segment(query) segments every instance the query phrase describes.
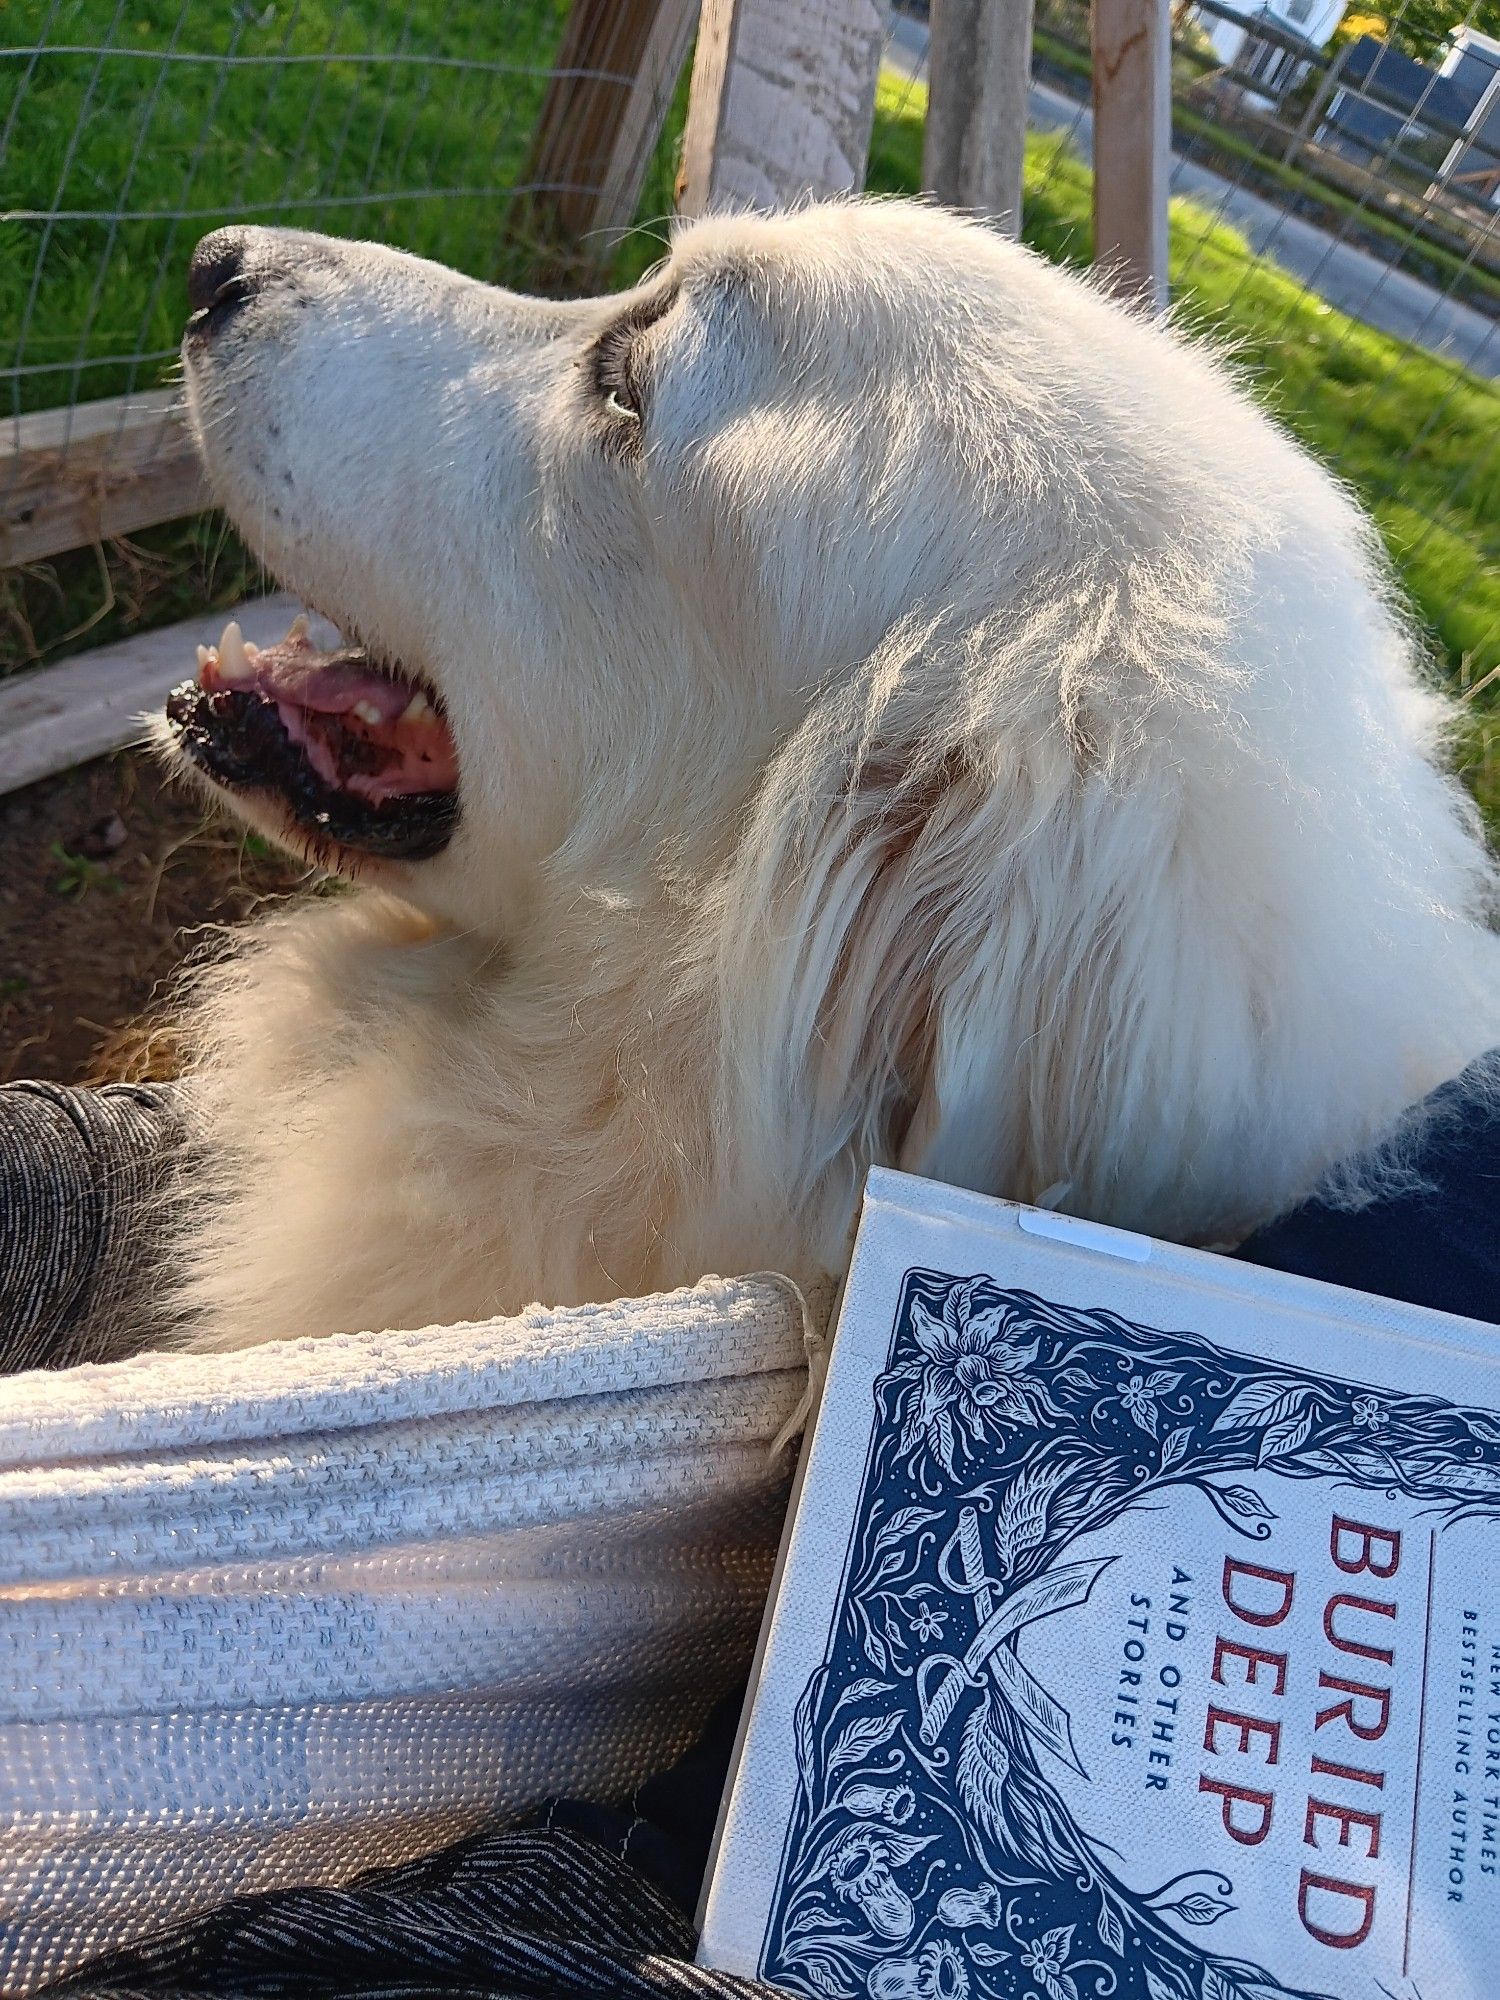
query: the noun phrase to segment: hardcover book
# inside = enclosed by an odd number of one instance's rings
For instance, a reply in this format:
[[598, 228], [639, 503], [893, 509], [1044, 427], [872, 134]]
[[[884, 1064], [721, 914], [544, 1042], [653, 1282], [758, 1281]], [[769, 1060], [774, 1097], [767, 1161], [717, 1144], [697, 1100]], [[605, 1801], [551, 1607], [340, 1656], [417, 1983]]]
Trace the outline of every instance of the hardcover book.
[[817, 1421], [805, 1453], [703, 1912], [701, 1960], [823, 2000], [1486, 2000], [1500, 1994], [1500, 1352], [1495, 1329], [880, 1171], [871, 1175]]

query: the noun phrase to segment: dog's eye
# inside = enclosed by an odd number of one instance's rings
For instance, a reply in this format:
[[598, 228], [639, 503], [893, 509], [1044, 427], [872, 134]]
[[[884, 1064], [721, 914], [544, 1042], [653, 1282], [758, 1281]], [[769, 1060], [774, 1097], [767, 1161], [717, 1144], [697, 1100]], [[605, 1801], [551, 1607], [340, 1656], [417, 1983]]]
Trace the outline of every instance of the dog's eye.
[[604, 407], [613, 415], [637, 424], [642, 420], [639, 408], [626, 399], [626, 393], [615, 387], [610, 387], [605, 394]]
[[594, 356], [594, 385], [605, 410], [611, 417], [638, 426], [642, 423], [642, 401], [632, 370], [632, 340], [628, 331], [620, 330], [600, 345]]
[[614, 322], [595, 338], [582, 359], [594, 399], [612, 426], [612, 435], [618, 444], [639, 442], [643, 437], [648, 400], [643, 379], [643, 337], [666, 316], [680, 297], [675, 284], [668, 284], [626, 306]]

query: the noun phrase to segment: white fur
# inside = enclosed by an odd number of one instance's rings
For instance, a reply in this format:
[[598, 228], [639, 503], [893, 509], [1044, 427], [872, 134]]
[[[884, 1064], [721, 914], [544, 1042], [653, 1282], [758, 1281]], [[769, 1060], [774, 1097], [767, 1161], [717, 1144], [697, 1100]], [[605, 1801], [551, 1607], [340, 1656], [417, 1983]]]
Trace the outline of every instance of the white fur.
[[1025, 1200], [1066, 1181], [1073, 1211], [1194, 1242], [1232, 1240], [1282, 1208], [1500, 1034], [1500, 949], [1488, 925], [1494, 883], [1471, 810], [1440, 766], [1445, 707], [1423, 680], [1369, 528], [1343, 491], [1280, 433], [1205, 354], [988, 231], [918, 205], [854, 203], [687, 227], [638, 299], [678, 292], [635, 350], [649, 401], [639, 447], [599, 402], [580, 357], [632, 300], [535, 304], [384, 250], [253, 231], [258, 296], [188, 369], [192, 406], [216, 489], [273, 569], [327, 613], [433, 678], [452, 716], [462, 772], [463, 824], [447, 854], [253, 925], [199, 981], [189, 1017], [202, 1141], [187, 1171], [196, 1203], [178, 1248], [191, 1338], [210, 1346], [583, 1301], [770, 1265], [804, 1276], [839, 1263], [864, 1168], [878, 1160]]

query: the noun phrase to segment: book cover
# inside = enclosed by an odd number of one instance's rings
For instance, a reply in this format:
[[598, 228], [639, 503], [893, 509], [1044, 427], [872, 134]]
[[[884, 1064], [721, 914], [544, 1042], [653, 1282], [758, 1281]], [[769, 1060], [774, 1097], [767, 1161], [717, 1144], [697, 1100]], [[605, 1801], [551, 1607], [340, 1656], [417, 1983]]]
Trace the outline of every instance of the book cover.
[[1500, 1348], [1495, 1329], [878, 1171], [871, 1175], [819, 1415], [804, 1461], [704, 1910], [701, 1959], [827, 2000], [1491, 2000], [1500, 1990]]

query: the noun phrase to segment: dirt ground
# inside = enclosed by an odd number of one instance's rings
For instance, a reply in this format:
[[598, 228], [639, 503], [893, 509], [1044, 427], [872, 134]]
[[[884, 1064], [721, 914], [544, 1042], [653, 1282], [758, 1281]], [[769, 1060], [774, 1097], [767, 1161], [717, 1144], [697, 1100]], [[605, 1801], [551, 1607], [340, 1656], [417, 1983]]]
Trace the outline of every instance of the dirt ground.
[[171, 1039], [160, 1030], [165, 985], [208, 926], [236, 921], [305, 880], [305, 869], [223, 819], [206, 819], [199, 802], [165, 784], [148, 759], [124, 752], [0, 799], [0, 1082], [26, 1076], [81, 1083], [171, 1073]]

